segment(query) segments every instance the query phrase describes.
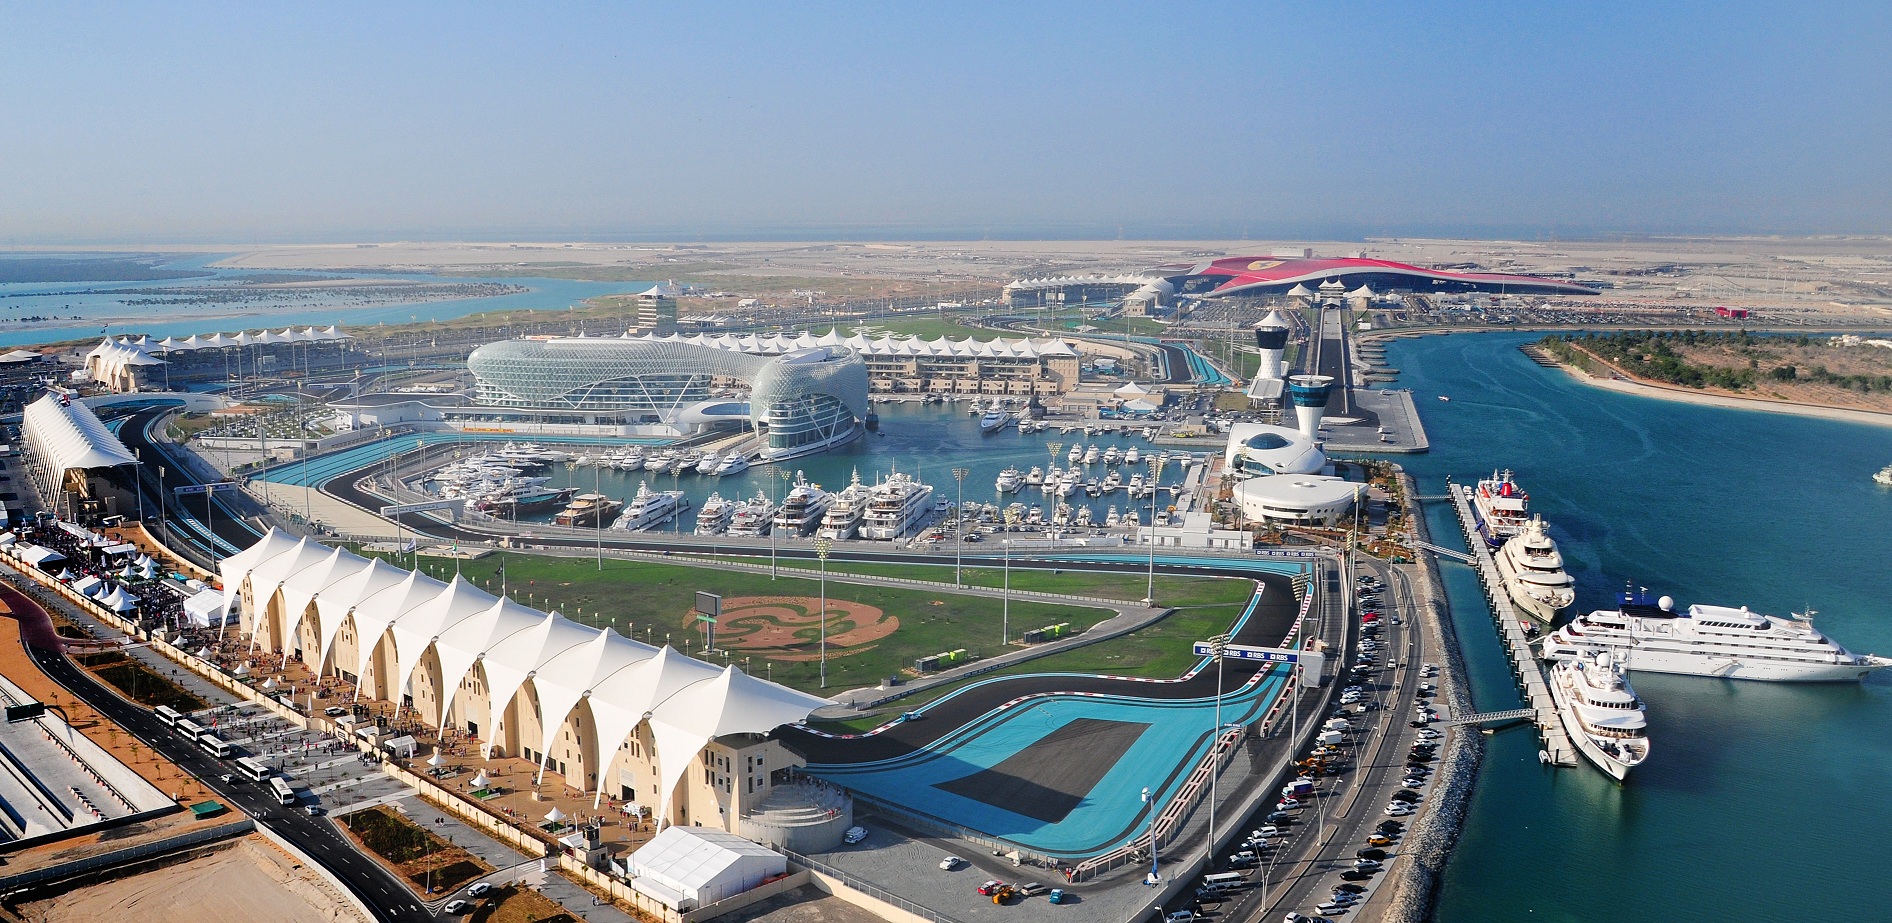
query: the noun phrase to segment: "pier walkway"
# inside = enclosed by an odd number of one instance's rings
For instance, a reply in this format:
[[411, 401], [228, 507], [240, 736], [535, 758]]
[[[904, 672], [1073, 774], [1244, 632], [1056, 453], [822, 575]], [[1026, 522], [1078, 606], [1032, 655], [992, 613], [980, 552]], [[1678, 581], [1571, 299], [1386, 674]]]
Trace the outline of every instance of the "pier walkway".
[[[1463, 485], [1452, 484], [1450, 490], [1456, 512], [1474, 561], [1472, 565], [1478, 574], [1498, 624], [1501, 638], [1508, 650], [1527, 705], [1518, 717], [1530, 717], [1536, 722], [1549, 763], [1561, 766], [1575, 766], [1577, 753], [1563, 726], [1543, 672], [1524, 629], [1523, 621], [1511, 603], [1489, 549], [1474, 527], [1469, 492]], [[1467, 716], [1462, 724], [1494, 719], [1488, 714]]]

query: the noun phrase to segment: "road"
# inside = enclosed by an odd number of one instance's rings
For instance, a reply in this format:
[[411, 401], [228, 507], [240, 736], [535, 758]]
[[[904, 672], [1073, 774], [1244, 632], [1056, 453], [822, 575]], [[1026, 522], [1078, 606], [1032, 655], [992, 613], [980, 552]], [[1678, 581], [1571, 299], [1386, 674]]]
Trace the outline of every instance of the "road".
[[[1250, 921], [1277, 920], [1290, 909], [1313, 916], [1315, 905], [1325, 900], [1378, 824], [1386, 819], [1382, 808], [1402, 786], [1407, 750], [1416, 739], [1410, 707], [1419, 684], [1418, 668], [1423, 656], [1417, 604], [1405, 573], [1371, 559], [1361, 562], [1386, 580], [1383, 638], [1385, 667], [1369, 687], [1377, 707], [1368, 713], [1371, 731], [1356, 747], [1345, 788], [1327, 791], [1315, 801], [1316, 810], [1302, 810], [1283, 854], [1278, 856], [1267, 888], [1260, 887], [1260, 875], [1239, 900], [1217, 908], [1219, 919]], [[1394, 857], [1387, 864], [1397, 861], [1398, 843], [1386, 849]], [[1386, 623], [1397, 614], [1405, 624], [1395, 627]], [[1360, 882], [1374, 888], [1385, 877], [1383, 872], [1371, 882]]]
[[0, 598], [17, 617], [24, 644], [40, 669], [74, 695], [203, 782], [220, 799], [243, 810], [263, 826], [283, 837], [340, 879], [383, 923], [421, 923], [435, 919], [404, 883], [372, 859], [358, 852], [327, 817], [310, 816], [303, 805], [281, 806], [265, 786], [245, 781], [225, 784], [220, 776], [236, 771], [234, 764], [215, 759], [164, 726], [146, 709], [126, 702], [68, 661], [41, 606], [9, 583], [0, 582]]

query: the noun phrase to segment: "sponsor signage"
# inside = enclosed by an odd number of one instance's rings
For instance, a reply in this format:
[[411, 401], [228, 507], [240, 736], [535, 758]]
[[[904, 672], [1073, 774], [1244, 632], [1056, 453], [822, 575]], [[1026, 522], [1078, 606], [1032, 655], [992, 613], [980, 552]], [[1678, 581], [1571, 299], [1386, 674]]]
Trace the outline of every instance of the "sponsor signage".
[[196, 485], [190, 485], [174, 488], [174, 495], [193, 495], [206, 494], [219, 490], [233, 490], [236, 486], [234, 482], [225, 481]]
[[379, 508], [379, 513], [384, 516], [395, 516], [410, 513], [449, 509], [456, 510], [462, 508], [465, 501], [461, 499], [447, 499], [383, 506]]

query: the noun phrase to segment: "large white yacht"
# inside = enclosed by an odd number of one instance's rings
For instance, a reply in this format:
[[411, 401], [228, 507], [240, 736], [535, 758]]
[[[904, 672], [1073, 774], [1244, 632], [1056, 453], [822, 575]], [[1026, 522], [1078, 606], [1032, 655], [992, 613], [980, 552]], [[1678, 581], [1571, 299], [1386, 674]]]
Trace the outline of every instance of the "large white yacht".
[[1000, 471], [995, 483], [996, 490], [1001, 493], [1014, 493], [1020, 490], [1024, 482], [1017, 468], [1013, 466]]
[[1575, 581], [1565, 572], [1557, 544], [1549, 535], [1546, 524], [1540, 515], [1528, 521], [1522, 531], [1508, 540], [1495, 553], [1496, 564], [1508, 594], [1520, 611], [1547, 624], [1575, 602]]
[[872, 489], [862, 483], [856, 468], [848, 487], [837, 493], [824, 515], [816, 536], [833, 540], [844, 540], [852, 538], [862, 523]]
[[1514, 480], [1509, 470], [1504, 470], [1478, 482], [1474, 491], [1472, 503], [1477, 529], [1493, 549], [1503, 545], [1508, 538], [1521, 532], [1527, 521], [1528, 494]]
[[725, 500], [717, 492], [712, 492], [697, 514], [694, 534], [701, 536], [720, 535], [728, 529], [736, 504]]
[[769, 532], [777, 506], [763, 493], [759, 491], [756, 497], [749, 501], [737, 503], [731, 515], [728, 533], [733, 536], [760, 536]]
[[748, 453], [741, 451], [731, 451], [710, 473], [719, 477], [732, 475], [747, 470], [751, 465]]
[[1544, 642], [1545, 657], [1563, 656], [1584, 647], [1608, 650], [1629, 670], [1754, 680], [1812, 682], [1858, 681], [1873, 670], [1892, 666], [1892, 659], [1852, 653], [1814, 628], [1810, 612], [1790, 619], [1753, 613], [1747, 609], [1697, 604], [1678, 614], [1670, 597], [1664, 596], [1651, 605], [1643, 592], [1624, 592], [1618, 610], [1599, 610], [1578, 617], [1549, 635]]
[[1565, 729], [1582, 755], [1619, 782], [1648, 757], [1650, 744], [1646, 734], [1645, 708], [1629, 683], [1622, 666], [1606, 651], [1587, 649], [1553, 663], [1549, 686]]
[[904, 537], [916, 529], [932, 511], [931, 497], [935, 489], [931, 486], [918, 482], [908, 475], [896, 472], [874, 487], [868, 501], [866, 514], [861, 526], [861, 537], [877, 540], [896, 540]]
[[682, 491], [651, 491], [646, 482], [641, 482], [638, 491], [611, 526], [613, 530], [640, 531], [668, 522], [689, 506], [689, 500]]
[[781, 530], [785, 537], [801, 537], [806, 535], [819, 523], [834, 500], [834, 495], [811, 483], [798, 471], [794, 486], [785, 497], [774, 518], [774, 528]]

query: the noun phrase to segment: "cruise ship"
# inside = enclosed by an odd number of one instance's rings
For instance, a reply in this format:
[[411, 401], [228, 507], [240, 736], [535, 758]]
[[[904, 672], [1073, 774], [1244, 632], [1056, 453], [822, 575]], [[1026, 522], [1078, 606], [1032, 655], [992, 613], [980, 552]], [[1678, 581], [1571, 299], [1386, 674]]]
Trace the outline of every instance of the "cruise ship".
[[844, 540], [852, 538], [861, 525], [872, 489], [862, 483], [856, 468], [848, 486], [836, 494], [833, 501], [822, 518], [821, 525], [816, 533], [818, 537], [834, 540]]
[[626, 531], [643, 531], [670, 521], [689, 506], [689, 500], [682, 491], [651, 491], [646, 482], [641, 482], [638, 490], [629, 504], [611, 525], [611, 529]]
[[1595, 765], [1619, 782], [1648, 757], [1650, 744], [1646, 734], [1645, 708], [1626, 678], [1623, 667], [1606, 651], [1587, 649], [1552, 664], [1549, 687], [1565, 729], [1580, 752]]
[[898, 540], [916, 530], [932, 511], [931, 498], [934, 492], [934, 487], [916, 481], [908, 475], [896, 472], [886, 480], [875, 486], [868, 501], [866, 514], [860, 529], [862, 537], [875, 540]]
[[1784, 618], [1753, 613], [1749, 609], [1695, 604], [1684, 614], [1675, 612], [1672, 598], [1664, 596], [1651, 605], [1645, 593], [1624, 591], [1617, 610], [1599, 610], [1580, 616], [1550, 634], [1544, 642], [1545, 657], [1559, 657], [1585, 647], [1608, 650], [1627, 670], [1780, 682], [1856, 682], [1872, 671], [1892, 665], [1892, 659], [1852, 653], [1814, 628], [1809, 615]]
[[1522, 531], [1504, 543], [1494, 556], [1506, 590], [1515, 605], [1527, 615], [1548, 624], [1575, 602], [1575, 582], [1565, 571], [1557, 543], [1549, 536], [1546, 524], [1540, 515], [1528, 521]]
[[723, 534], [729, 527], [735, 504], [722, 498], [719, 493], [712, 492], [697, 514], [694, 534], [701, 536], [711, 536]]
[[736, 503], [732, 512], [727, 533], [734, 536], [760, 536], [769, 532], [776, 509], [775, 504], [763, 493], [759, 491], [756, 497], [749, 501]]
[[807, 481], [798, 470], [794, 486], [784, 499], [773, 520], [774, 528], [782, 530], [783, 536], [799, 538], [808, 534], [819, 523], [833, 501], [834, 495]]
[[1477, 529], [1493, 549], [1501, 547], [1506, 540], [1522, 531], [1527, 521], [1528, 494], [1515, 482], [1509, 469], [1477, 482], [1472, 504]]
[[621, 502], [597, 493], [578, 494], [567, 507], [554, 516], [554, 522], [559, 525], [578, 527], [594, 527], [602, 525], [604, 519], [616, 513], [622, 506]]

